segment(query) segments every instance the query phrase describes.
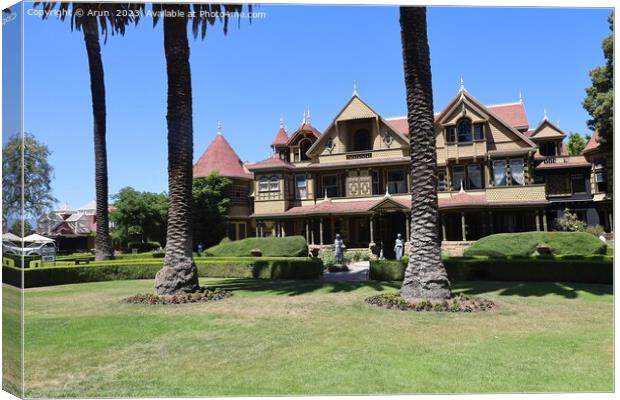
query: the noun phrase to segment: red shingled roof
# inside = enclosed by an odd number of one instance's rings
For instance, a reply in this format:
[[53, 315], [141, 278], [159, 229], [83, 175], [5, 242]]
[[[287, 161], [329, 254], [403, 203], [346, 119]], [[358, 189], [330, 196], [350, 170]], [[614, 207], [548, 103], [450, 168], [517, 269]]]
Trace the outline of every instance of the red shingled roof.
[[527, 128], [529, 124], [525, 110], [524, 103], [519, 102], [515, 103], [492, 105], [486, 107], [495, 114], [501, 119], [515, 128], [519, 129], [522, 128]]
[[231, 146], [221, 133], [219, 132], [193, 167], [193, 177], [199, 177], [206, 176], [213, 171], [217, 171], [220, 175], [234, 178], [253, 179], [253, 174], [248, 171]]
[[309, 123], [305, 122], [303, 122], [299, 128], [291, 135], [287, 143], [288, 144], [292, 143], [293, 139], [297, 136], [298, 133], [303, 132], [310, 132], [317, 138], [321, 137], [321, 133]]
[[280, 167], [285, 167], [289, 168], [293, 166], [292, 164], [280, 158], [274, 153], [272, 156], [264, 160], [255, 163], [249, 164], [248, 163], [247, 167], [250, 171], [263, 168]]
[[277, 133], [271, 145], [274, 146], [282, 145], [286, 145], [289, 139], [289, 138], [288, 134], [284, 128], [280, 128]]
[[584, 154], [588, 152], [596, 150], [600, 145], [598, 141], [599, 135], [598, 131], [594, 131], [590, 139], [582, 152], [582, 154]]

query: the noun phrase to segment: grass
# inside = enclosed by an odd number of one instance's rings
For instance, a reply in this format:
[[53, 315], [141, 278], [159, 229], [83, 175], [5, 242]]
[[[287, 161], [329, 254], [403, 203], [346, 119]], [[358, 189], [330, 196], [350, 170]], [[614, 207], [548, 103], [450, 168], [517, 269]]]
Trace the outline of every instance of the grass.
[[[456, 291], [488, 297], [500, 305], [495, 311], [471, 314], [397, 312], [364, 305], [365, 297], [396, 289], [397, 284], [373, 282], [347, 283], [201, 279], [200, 283], [234, 290], [234, 297], [219, 302], [202, 304], [151, 306], [121, 303], [121, 298], [153, 290], [152, 280], [101, 282], [28, 289], [25, 296], [25, 380], [27, 397], [91, 397], [337, 394], [473, 392], [526, 392], [613, 391], [613, 299], [611, 286], [546, 283], [523, 283], [469, 282], [455, 287]], [[13, 296], [15, 289], [4, 285], [4, 296]]]
[[598, 238], [591, 234], [583, 232], [523, 232], [521, 233], [504, 233], [492, 235], [483, 238], [474, 243], [471, 247], [467, 248], [464, 253], [467, 256], [516, 256], [527, 257], [532, 255], [536, 250], [537, 245], [542, 244], [548, 244], [553, 250], [553, 255], [581, 255], [606, 254], [606, 246]]
[[225, 257], [236, 256], [249, 256], [251, 250], [257, 248], [261, 250], [263, 256], [307, 256], [307, 246], [304, 237], [300, 236], [290, 236], [286, 237], [275, 237], [253, 238], [247, 238], [242, 240], [232, 241], [225, 241], [206, 250], [209, 253], [215, 256], [221, 256]]

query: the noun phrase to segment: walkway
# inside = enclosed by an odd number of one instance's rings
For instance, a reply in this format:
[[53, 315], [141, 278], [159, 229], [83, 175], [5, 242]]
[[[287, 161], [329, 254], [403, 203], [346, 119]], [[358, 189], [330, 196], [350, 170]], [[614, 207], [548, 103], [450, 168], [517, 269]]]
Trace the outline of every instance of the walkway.
[[369, 277], [369, 261], [361, 261], [352, 264], [348, 266], [351, 271], [341, 272], [331, 272], [325, 271], [323, 277], [323, 281], [332, 282], [359, 281], [368, 281]]

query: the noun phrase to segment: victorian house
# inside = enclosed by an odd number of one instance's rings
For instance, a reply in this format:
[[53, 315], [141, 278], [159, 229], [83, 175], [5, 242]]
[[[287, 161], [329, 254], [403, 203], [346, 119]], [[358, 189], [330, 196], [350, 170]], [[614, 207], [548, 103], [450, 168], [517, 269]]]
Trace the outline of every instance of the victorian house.
[[[203, 176], [214, 170], [233, 180], [232, 205], [229, 213], [228, 236], [233, 239], [255, 236], [304, 235], [309, 243], [319, 245], [332, 243], [335, 233], [340, 233], [349, 248], [383, 249], [386, 256], [390, 256], [394, 239], [399, 232], [409, 239], [410, 193], [408, 124], [406, 117], [384, 118], [355, 92], [322, 133], [312, 125], [309, 112], [297, 129], [289, 133], [282, 123], [271, 144], [272, 156], [259, 162], [243, 163], [219, 131], [213, 141], [194, 167], [194, 176]], [[493, 233], [544, 230], [554, 230], [556, 220], [567, 208], [591, 225], [601, 224], [611, 232], [611, 190], [609, 176], [610, 157], [597, 154], [594, 144], [589, 143], [583, 156], [569, 156], [564, 142], [565, 133], [545, 116], [534, 128], [530, 127], [523, 101], [493, 105], [483, 105], [461, 85], [459, 92], [435, 118], [441, 238], [445, 241], [471, 241]]]

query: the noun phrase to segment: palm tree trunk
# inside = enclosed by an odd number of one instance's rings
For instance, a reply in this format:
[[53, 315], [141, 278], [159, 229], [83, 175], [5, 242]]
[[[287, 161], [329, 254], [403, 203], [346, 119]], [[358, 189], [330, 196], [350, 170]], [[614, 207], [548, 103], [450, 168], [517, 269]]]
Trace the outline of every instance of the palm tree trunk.
[[[191, 78], [189, 59], [189, 48], [187, 34], [187, 17], [165, 17], [164, 18], [164, 45], [167, 69], [168, 91], [167, 103], [169, 207], [168, 216], [166, 248], [163, 268], [156, 274], [155, 287], [157, 295], [192, 291], [198, 288], [197, 270], [192, 258], [191, 214], [192, 202], [192, 182], [193, 136]], [[177, 4], [164, 4], [164, 11], [182, 11], [187, 15], [187, 5]]]
[[412, 192], [410, 255], [401, 290], [401, 296], [408, 299], [443, 299], [451, 296], [450, 284], [441, 257], [441, 247], [438, 224], [437, 167], [430, 60], [426, 23], [426, 7], [400, 7], [400, 18], [404, 65], [404, 72], [407, 96], [408, 120], [410, 136]]
[[108, 206], [108, 184], [106, 138], [106, 108], [104, 74], [102, 62], [97, 21], [95, 17], [86, 17], [83, 28], [84, 39], [88, 57], [91, 88], [94, 128], [95, 175], [96, 197], [96, 237], [95, 242], [96, 260], [112, 259], [113, 255], [113, 249], [109, 233]]

